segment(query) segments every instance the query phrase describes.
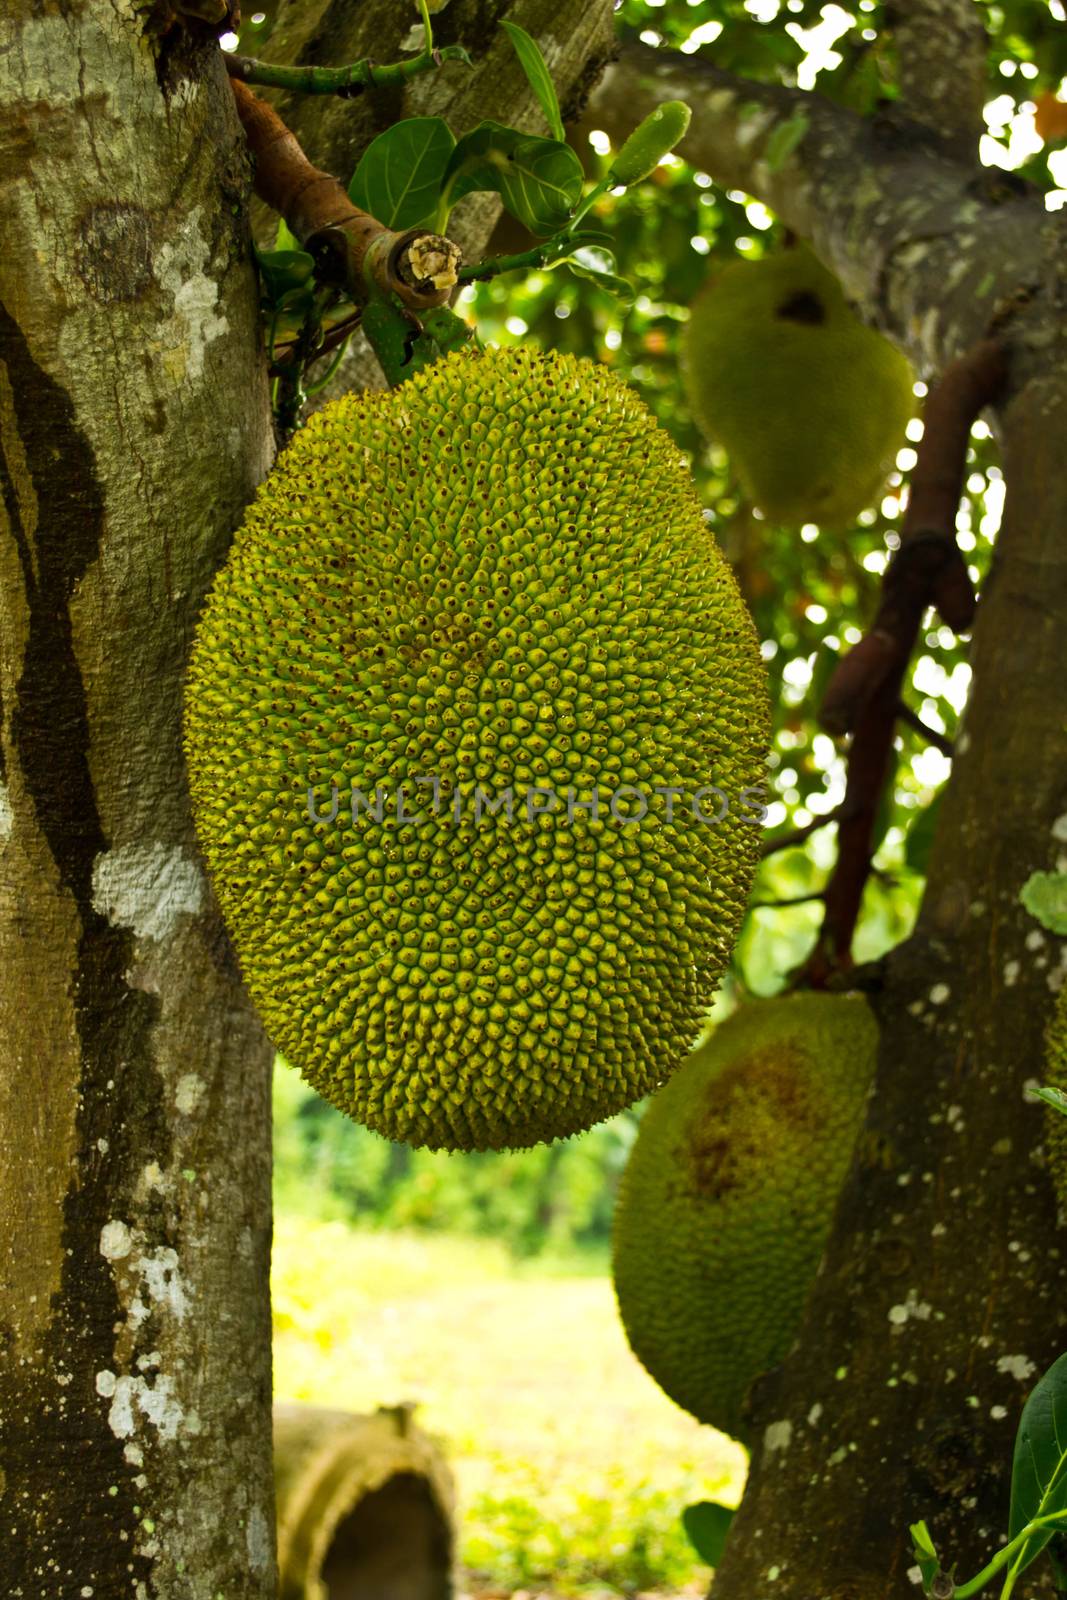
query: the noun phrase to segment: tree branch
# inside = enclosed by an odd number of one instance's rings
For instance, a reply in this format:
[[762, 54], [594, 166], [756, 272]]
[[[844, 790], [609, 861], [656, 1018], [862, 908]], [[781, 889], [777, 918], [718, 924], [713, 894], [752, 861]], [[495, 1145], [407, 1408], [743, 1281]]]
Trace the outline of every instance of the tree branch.
[[934, 132], [955, 158], [973, 164], [984, 128], [988, 40], [976, 0], [893, 0], [887, 19], [896, 43], [901, 107], [911, 120]]
[[241, 122], [255, 161], [255, 192], [283, 217], [294, 235], [319, 259], [320, 275], [344, 288], [357, 304], [368, 300], [368, 272], [382, 292], [395, 294], [410, 308], [422, 311], [444, 304], [455, 284], [460, 252], [451, 241], [417, 228], [398, 234], [352, 204], [338, 180], [310, 164], [299, 143], [272, 107], [255, 95], [237, 78], [229, 79]]
[[884, 576], [882, 599], [872, 628], [836, 669], [826, 693], [819, 721], [835, 733], [855, 729], [849, 752], [847, 782], [838, 831], [838, 857], [826, 892], [823, 928], [804, 972], [816, 987], [824, 986], [834, 971], [850, 966], [852, 942], [872, 864], [875, 822], [889, 768], [904, 679], [927, 606], [934, 603], [955, 628], [970, 623], [974, 602], [966, 567], [955, 543], [955, 522], [971, 425], [982, 409], [996, 399], [1006, 382], [1007, 362], [1004, 349], [996, 340], [984, 340], [951, 367], [928, 397], [924, 427], [901, 533], [901, 546]]
[[[693, 106], [693, 119], [677, 152], [726, 187], [739, 189], [765, 202], [787, 226], [810, 242], [863, 314], [907, 352], [921, 373], [932, 375], [983, 337], [993, 320], [1025, 307], [1035, 288], [1034, 263], [1052, 260], [1062, 248], [1055, 213], [1047, 213], [1037, 192], [1019, 191], [968, 162], [952, 160], [930, 130], [891, 115], [861, 117], [810, 92], [750, 82], [717, 68], [705, 57], [632, 43], [606, 71], [584, 119], [585, 126], [602, 128], [618, 142], [659, 100], [681, 97]], [[803, 134], [783, 161], [768, 159], [772, 138], [788, 122]]]

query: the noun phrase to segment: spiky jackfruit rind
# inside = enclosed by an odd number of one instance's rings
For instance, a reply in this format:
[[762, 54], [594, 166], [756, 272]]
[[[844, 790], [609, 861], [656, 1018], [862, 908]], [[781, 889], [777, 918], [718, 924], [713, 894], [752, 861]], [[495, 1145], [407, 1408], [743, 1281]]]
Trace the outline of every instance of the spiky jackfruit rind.
[[683, 341], [683, 374], [694, 417], [706, 436], [721, 443], [750, 497], [769, 520], [787, 527], [813, 523], [830, 528], [845, 526], [876, 499], [906, 437], [906, 426], [915, 409], [912, 369], [906, 359], [877, 332], [865, 326], [849, 307], [839, 282], [807, 249], [797, 247], [754, 261], [737, 260], [714, 275], [694, 300]]
[[633, 1351], [664, 1391], [698, 1419], [738, 1438], [745, 1436], [742, 1406], [752, 1381], [779, 1361], [792, 1343], [861, 1122], [874, 1065], [878, 1028], [863, 998], [837, 994], [807, 993], [748, 1003], [728, 1018], [653, 1099], [645, 1114], [621, 1184], [613, 1231], [613, 1272], [620, 1314]]
[[[566, 356], [495, 350], [450, 356], [388, 393], [344, 397], [310, 418], [259, 491], [205, 608], [192, 655], [186, 698], [186, 745], [198, 832], [249, 989], [277, 1046], [327, 1100], [387, 1137], [436, 1148], [523, 1147], [585, 1128], [653, 1090], [690, 1046], [731, 951], [756, 861], [759, 831], [736, 797], [763, 777], [768, 718], [764, 678], [752, 624], [704, 520], [681, 455], [630, 390], [604, 368]], [[720, 825], [700, 824], [679, 800], [671, 823], [654, 787], [716, 784], [731, 798]], [[526, 820], [522, 798], [536, 785], [583, 800], [600, 789], [600, 820], [576, 806]], [[610, 816], [606, 796], [626, 784], [653, 799], [645, 821], [621, 825]], [[494, 802], [513, 789], [515, 811], [472, 816], [476, 785]], [[369, 802], [384, 785], [383, 821], [350, 805], [353, 783]], [[335, 782], [342, 798], [334, 822], [308, 820], [307, 793], [328, 817]], [[393, 796], [401, 785], [417, 823], [400, 822]]]

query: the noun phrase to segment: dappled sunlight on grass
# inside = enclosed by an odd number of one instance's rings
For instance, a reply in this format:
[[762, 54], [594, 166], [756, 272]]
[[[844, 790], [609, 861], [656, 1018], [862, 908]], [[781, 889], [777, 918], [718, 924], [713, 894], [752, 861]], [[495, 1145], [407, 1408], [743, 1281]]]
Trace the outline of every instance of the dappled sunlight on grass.
[[535, 1262], [517, 1263], [495, 1242], [445, 1236], [358, 1231], [347, 1226], [282, 1215], [276, 1221], [274, 1275], [276, 1393], [279, 1397], [364, 1410], [405, 1401], [419, 1402], [419, 1424], [442, 1439], [458, 1483], [461, 1551], [468, 1566], [503, 1589], [552, 1585], [560, 1593], [679, 1586], [707, 1578], [680, 1529], [680, 1512], [694, 1499], [716, 1498], [735, 1504], [744, 1478], [744, 1451], [699, 1424], [668, 1401], [631, 1355], [618, 1321], [609, 1277]]

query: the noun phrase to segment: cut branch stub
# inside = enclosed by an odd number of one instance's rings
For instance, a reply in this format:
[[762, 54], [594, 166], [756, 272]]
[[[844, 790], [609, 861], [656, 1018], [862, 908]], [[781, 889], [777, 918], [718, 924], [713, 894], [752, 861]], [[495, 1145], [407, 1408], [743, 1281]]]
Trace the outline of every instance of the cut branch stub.
[[293, 135], [270, 105], [256, 97], [239, 79], [230, 78], [238, 113], [255, 160], [255, 192], [284, 218], [293, 235], [314, 255], [320, 278], [343, 288], [356, 304], [366, 304], [371, 283], [382, 292], [396, 294], [403, 304], [415, 310], [426, 310], [445, 304], [456, 281], [461, 253], [449, 239], [416, 228], [397, 234], [354, 205], [337, 178], [314, 167]]

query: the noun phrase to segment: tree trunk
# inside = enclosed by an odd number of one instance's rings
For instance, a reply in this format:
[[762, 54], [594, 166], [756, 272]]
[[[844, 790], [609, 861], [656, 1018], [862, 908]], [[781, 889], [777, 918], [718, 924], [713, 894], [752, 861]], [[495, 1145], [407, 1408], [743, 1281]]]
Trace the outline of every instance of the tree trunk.
[[172, 33], [161, 47], [142, 32], [144, 9], [97, 0], [59, 9], [19, 0], [0, 26], [0, 801], [0, 1559], [4, 1593], [25, 1600], [166, 1596], [168, 1600], [268, 1600], [274, 1592], [270, 1411], [270, 1050], [248, 1006], [193, 842], [180, 749], [181, 676], [194, 617], [243, 506], [270, 462], [271, 437], [246, 216], [249, 169], [217, 47]]
[[[1067, 838], [1067, 683], [1062, 664], [1067, 624], [1067, 486], [1062, 459], [1067, 413], [1067, 320], [1063, 213], [1047, 214], [1034, 193], [1005, 193], [975, 166], [973, 97], [940, 92], [960, 77], [985, 82], [981, 32], [970, 0], [907, 0], [897, 41], [912, 114], [939, 115], [935, 127], [864, 121], [810, 94], [744, 83], [694, 57], [630, 46], [605, 78], [590, 115], [610, 131], [670, 92], [693, 101], [694, 119], [682, 151], [718, 179], [760, 197], [814, 244], [874, 321], [931, 377], [993, 325], [1007, 342], [1011, 369], [1007, 397], [994, 417], [1008, 493], [1004, 521], [974, 630], [971, 693], [932, 852], [923, 910], [914, 936], [881, 966], [872, 996], [882, 1025], [879, 1071], [866, 1125], [796, 1344], [783, 1364], [753, 1386], [750, 1420], [755, 1444], [745, 1496], [713, 1586], [714, 1600], [898, 1600], [918, 1591], [907, 1525], [925, 1516], [944, 1560], [965, 1582], [1006, 1538], [1012, 1445], [1022, 1405], [1037, 1376], [1067, 1347], [1067, 1254], [1043, 1147], [1048, 1114], [1023, 1091], [1043, 1073], [1043, 1033], [1067, 967], [1067, 945], [1040, 930], [1018, 901], [1030, 872], [1063, 865]], [[784, 164], [766, 158], [776, 128], [802, 114], [808, 129]], [[1037, 1565], [1027, 1575], [1027, 1595], [1053, 1593], [1049, 1572]]]
[[[925, 1516], [946, 1566], [955, 1561], [960, 1582], [976, 1574], [1006, 1537], [1012, 1448], [1022, 1403], [1039, 1374], [1067, 1348], [1067, 1258], [1043, 1148], [1048, 1113], [1024, 1093], [1043, 1073], [1043, 1040], [1067, 947], [1039, 929], [1018, 901], [1028, 874], [1063, 863], [1067, 826], [1065, 637], [1067, 633], [1067, 487], [1061, 461], [1067, 414], [1067, 364], [1062, 330], [1056, 330], [1051, 349], [999, 418], [1008, 495], [994, 566], [975, 626], [972, 689], [933, 848], [923, 909], [915, 934], [885, 964], [884, 988], [874, 997], [882, 1028], [879, 1068], [866, 1128], [795, 1349], [754, 1391], [755, 1447], [745, 1499], [715, 1581], [714, 1600], [750, 1600], [765, 1593], [814, 1600], [888, 1600], [914, 1593], [908, 1524]], [[1055, 1592], [1041, 1564], [1026, 1575], [1028, 1596]]]

